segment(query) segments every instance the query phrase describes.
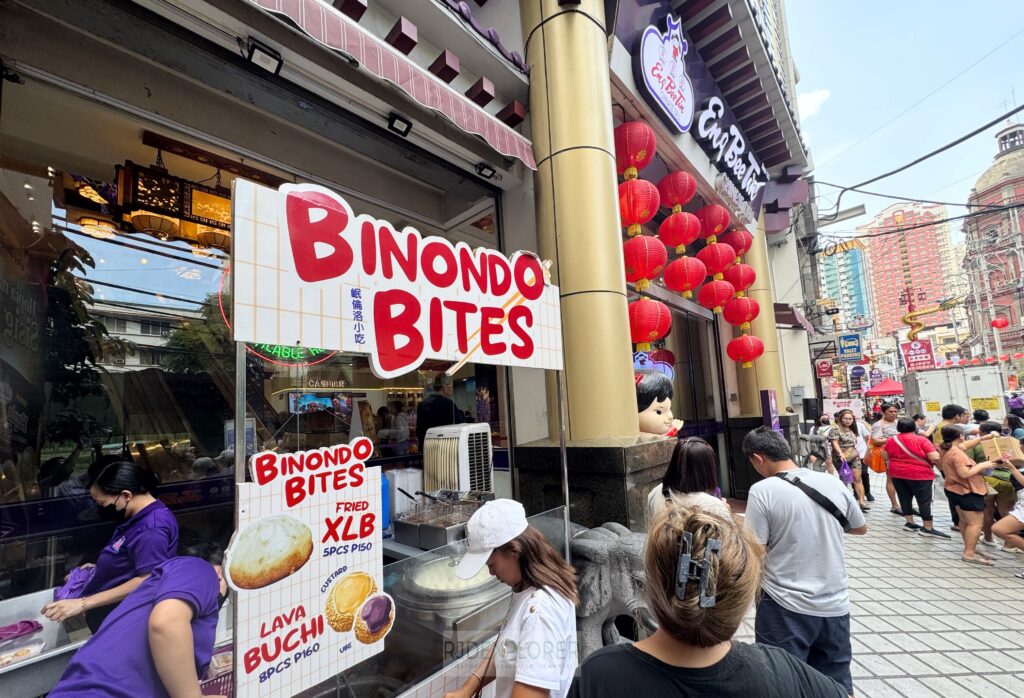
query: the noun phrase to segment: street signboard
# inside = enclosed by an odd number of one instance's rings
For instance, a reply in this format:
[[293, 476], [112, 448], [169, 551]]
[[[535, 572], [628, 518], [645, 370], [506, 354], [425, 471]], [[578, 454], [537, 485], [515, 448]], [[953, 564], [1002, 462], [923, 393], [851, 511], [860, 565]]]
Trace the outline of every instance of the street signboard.
[[845, 362], [853, 362], [860, 361], [863, 357], [861, 335], [856, 333], [838, 335], [836, 339], [836, 351], [839, 360]]
[[910, 342], [904, 342], [900, 344], [900, 349], [903, 356], [907, 372], [931, 369], [935, 367], [935, 360], [931, 340], [915, 340]]
[[815, 363], [816, 369], [816, 377], [822, 378], [831, 377], [833, 374], [833, 367], [831, 361], [827, 360], [820, 360]]
[[847, 324], [847, 329], [852, 330], [862, 330], [867, 329], [873, 326], [874, 322], [872, 318], [863, 314], [856, 314], [851, 317]]
[[861, 365], [856, 365], [851, 368], [850, 373], [851, 376], [857, 378], [861, 378], [866, 374], [866, 369]]

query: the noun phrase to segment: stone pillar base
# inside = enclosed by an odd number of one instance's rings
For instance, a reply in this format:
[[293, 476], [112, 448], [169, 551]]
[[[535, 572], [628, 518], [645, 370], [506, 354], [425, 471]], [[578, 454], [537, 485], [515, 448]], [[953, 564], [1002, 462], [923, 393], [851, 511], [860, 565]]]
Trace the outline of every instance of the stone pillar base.
[[[677, 439], [640, 436], [636, 438], [611, 438], [573, 443], [567, 446], [570, 508], [571, 521], [588, 528], [597, 527], [607, 522], [617, 522], [634, 531], [645, 531], [647, 523], [647, 495], [654, 486], [662, 481]], [[560, 451], [557, 442], [545, 439], [514, 447], [514, 456], [519, 482], [518, 497], [530, 515], [563, 505]]]

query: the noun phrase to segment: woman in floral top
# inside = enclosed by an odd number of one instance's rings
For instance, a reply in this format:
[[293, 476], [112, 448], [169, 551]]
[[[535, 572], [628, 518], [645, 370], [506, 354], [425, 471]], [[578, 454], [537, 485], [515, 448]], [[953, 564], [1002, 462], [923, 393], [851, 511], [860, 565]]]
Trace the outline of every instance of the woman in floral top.
[[846, 461], [853, 472], [854, 480], [854, 491], [859, 504], [863, 511], [869, 511], [869, 507], [865, 501], [865, 493], [862, 478], [862, 464], [856, 446], [858, 434], [855, 415], [850, 409], [844, 409], [837, 413], [835, 426], [830, 429], [827, 435], [832, 447], [832, 459], [834, 466], [838, 471], [842, 461]]

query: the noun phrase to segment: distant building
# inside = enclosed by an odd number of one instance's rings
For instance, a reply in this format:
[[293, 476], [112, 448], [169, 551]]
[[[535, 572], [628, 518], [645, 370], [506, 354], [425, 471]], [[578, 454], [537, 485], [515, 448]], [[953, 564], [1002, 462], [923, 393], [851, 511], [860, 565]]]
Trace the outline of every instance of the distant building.
[[113, 352], [102, 357], [98, 364], [110, 372], [130, 371], [164, 366], [167, 351], [166, 344], [172, 330], [178, 327], [185, 321], [200, 318], [200, 312], [160, 306], [145, 306], [135, 303], [121, 303], [114, 301], [97, 301], [91, 308], [91, 315], [103, 324], [111, 338], [129, 343], [130, 348], [122, 352]]
[[827, 249], [818, 255], [819, 275], [821, 287], [821, 300], [833, 300], [840, 313], [833, 316], [836, 329], [844, 330], [853, 328], [866, 329], [866, 324], [871, 321], [871, 290], [869, 278], [867, 252], [863, 243], [858, 240], [851, 240]]
[[[906, 202], [891, 205], [875, 216], [872, 222], [856, 228], [868, 251], [876, 335], [889, 335], [907, 327], [900, 319], [907, 313], [932, 307], [951, 295], [947, 278], [954, 263], [948, 223], [942, 222], [948, 217], [945, 206]], [[928, 326], [946, 325], [952, 321], [948, 312], [938, 312], [919, 317]]]
[[988, 207], [999, 207], [1024, 202], [1024, 125], [1010, 124], [997, 133], [998, 152], [993, 163], [978, 179], [967, 201], [972, 213], [980, 214], [965, 221], [966, 248], [964, 266], [968, 283], [967, 312], [970, 329], [969, 347], [974, 355], [994, 355], [996, 351], [991, 323], [992, 317], [1004, 317], [1010, 325], [1000, 332], [1003, 354], [1024, 353], [1024, 336], [1022, 298], [1024, 291], [1024, 240], [1022, 236], [1024, 213], [1021, 209], [1005, 210], [993, 208], [990, 213], [984, 213]]

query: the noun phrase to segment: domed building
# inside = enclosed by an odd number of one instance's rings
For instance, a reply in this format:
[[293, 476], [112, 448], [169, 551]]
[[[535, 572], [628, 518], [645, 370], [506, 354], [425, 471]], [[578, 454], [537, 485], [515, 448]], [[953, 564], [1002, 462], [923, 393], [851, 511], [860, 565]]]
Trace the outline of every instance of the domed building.
[[[973, 216], [965, 221], [966, 252], [962, 265], [970, 279], [970, 292], [965, 301], [970, 326], [969, 353], [992, 355], [1024, 352], [1024, 238], [1024, 124], [1009, 124], [996, 134], [998, 149], [994, 162], [977, 180], [968, 199], [968, 204]], [[1008, 327], [999, 331], [998, 347], [991, 320], [1003, 316], [1009, 323]], [[1018, 205], [1022, 208], [1004, 209], [1007, 205]]]

